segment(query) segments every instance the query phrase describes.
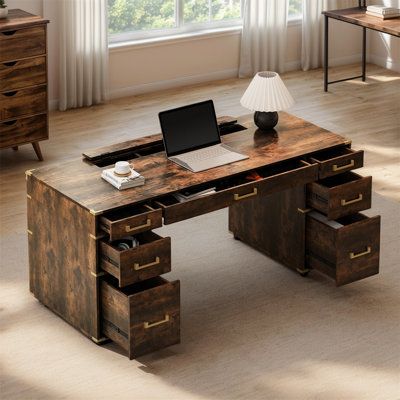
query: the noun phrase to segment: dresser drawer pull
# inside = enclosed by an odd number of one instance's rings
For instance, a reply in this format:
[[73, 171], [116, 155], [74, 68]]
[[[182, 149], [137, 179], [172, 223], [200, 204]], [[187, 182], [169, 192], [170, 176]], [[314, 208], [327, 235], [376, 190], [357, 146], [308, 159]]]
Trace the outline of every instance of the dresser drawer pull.
[[337, 166], [339, 165], [335, 164], [332, 166], [332, 169], [334, 172], [342, 170], [353, 167], [355, 165], [355, 161], [352, 159], [349, 163], [342, 166]]
[[129, 225], [125, 226], [125, 231], [129, 233], [130, 232], [144, 228], [152, 226], [151, 225], [151, 219], [147, 219], [146, 223], [145, 224], [134, 227], [132, 227]]
[[13, 91], [11, 92], [3, 93], [3, 96], [10, 97], [12, 97], [18, 93], [18, 91]]
[[350, 255], [350, 259], [354, 259], [371, 253], [371, 246], [367, 246], [367, 249], [365, 251], [358, 253], [350, 252], [349, 257]]
[[7, 62], [3, 63], [4, 66], [9, 67], [15, 66], [18, 62], [19, 61], [14, 61], [10, 62]]
[[358, 197], [352, 200], [349, 200], [341, 199], [341, 206], [344, 206], [352, 204], [359, 202], [363, 200], [363, 195], [361, 194], [359, 194]]
[[155, 265], [160, 264], [160, 258], [156, 256], [155, 261], [154, 261], [147, 264], [140, 265], [139, 263], [134, 263], [134, 270], [136, 270], [136, 271], [151, 267]]
[[252, 192], [244, 195], [234, 194], [234, 200], [236, 201], [250, 197], [255, 196], [256, 196], [258, 192], [257, 189], [258, 188], [254, 188]]
[[144, 323], [144, 328], [147, 329], [163, 324], [169, 322], [170, 318], [171, 317], [167, 314], [166, 314], [164, 319], [153, 323], [145, 322]]
[[9, 31], [3, 32], [1, 33], [5, 36], [11, 36], [13, 35], [18, 31], [14, 30], [13, 31]]

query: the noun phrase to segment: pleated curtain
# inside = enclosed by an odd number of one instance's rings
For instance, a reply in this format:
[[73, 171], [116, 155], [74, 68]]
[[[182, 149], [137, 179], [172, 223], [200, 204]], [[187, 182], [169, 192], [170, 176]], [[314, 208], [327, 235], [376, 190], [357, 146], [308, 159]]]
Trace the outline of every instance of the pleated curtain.
[[108, 91], [108, 51], [107, 0], [59, 0], [60, 4], [60, 65], [59, 110], [65, 110], [71, 108], [89, 106], [103, 102], [107, 99]]

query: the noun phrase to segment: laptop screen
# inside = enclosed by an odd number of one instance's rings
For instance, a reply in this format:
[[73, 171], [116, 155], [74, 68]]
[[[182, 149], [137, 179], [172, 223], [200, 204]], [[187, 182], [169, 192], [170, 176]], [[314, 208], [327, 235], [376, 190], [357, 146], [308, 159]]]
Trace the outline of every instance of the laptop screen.
[[159, 118], [166, 152], [168, 157], [216, 144], [221, 143], [213, 102], [212, 100], [201, 102], [159, 113]]

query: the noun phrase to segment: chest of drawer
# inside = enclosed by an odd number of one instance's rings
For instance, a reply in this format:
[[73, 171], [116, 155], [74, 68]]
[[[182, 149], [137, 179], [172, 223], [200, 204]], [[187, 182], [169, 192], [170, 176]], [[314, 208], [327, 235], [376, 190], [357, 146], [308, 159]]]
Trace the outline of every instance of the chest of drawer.
[[[100, 263], [101, 268], [109, 273], [118, 279], [119, 287], [123, 287], [139, 281], [141, 281], [167, 273], [171, 270], [171, 239], [168, 237], [164, 238], [152, 232], [144, 232], [134, 236], [138, 243], [135, 248], [122, 249], [118, 247], [118, 241], [110, 243], [105, 240], [100, 241], [101, 262]], [[123, 245], [132, 241], [131, 240], [122, 241]]]
[[46, 83], [46, 57], [38, 57], [36, 58], [10, 62], [0, 63], [0, 92], [11, 91], [31, 86], [40, 85]]
[[[160, 207], [163, 211], [164, 223], [169, 224], [223, 208], [227, 207], [238, 202], [269, 194], [292, 187], [310, 182], [317, 179], [318, 165], [311, 165], [301, 160], [295, 160], [261, 170], [256, 171], [260, 179], [248, 181], [249, 172], [226, 180], [206, 185], [211, 189], [215, 187], [215, 192], [195, 199], [180, 202], [172, 194], [159, 199], [154, 202], [154, 207]], [[201, 191], [208, 188], [202, 186], [194, 189]]]
[[133, 235], [154, 229], [162, 226], [162, 214], [161, 210], [155, 210], [146, 205], [139, 205], [108, 213], [100, 218], [100, 228], [109, 234], [111, 242], [122, 238], [128, 235]]
[[163, 278], [157, 277], [118, 290], [111, 281], [102, 281], [101, 286], [102, 314], [102, 329], [104, 334], [123, 348], [127, 353], [130, 359], [180, 342], [180, 281], [169, 282]]
[[306, 259], [308, 267], [315, 269], [335, 279], [337, 286], [353, 282], [370, 276], [379, 273], [380, 233], [380, 216], [369, 218], [362, 214], [356, 214], [333, 221], [329, 221], [322, 215], [316, 212], [307, 213], [306, 226]]
[[46, 30], [45, 26], [34, 26], [34, 27], [0, 32], [0, 62], [8, 61], [12, 61], [24, 58], [46, 54]]
[[25, 143], [38, 141], [46, 139], [48, 137], [47, 126], [47, 115], [45, 114], [12, 120], [5, 122], [0, 122], [0, 148], [4, 148], [14, 146]]
[[344, 216], [353, 214], [359, 211], [365, 210], [371, 208], [371, 193], [372, 177], [364, 177], [351, 172], [341, 174], [315, 182], [311, 183], [307, 185], [307, 205], [327, 215], [328, 219], [336, 219]]
[[319, 179], [323, 179], [332, 176], [355, 169], [359, 168], [363, 166], [363, 151], [358, 151], [345, 147], [339, 147], [341, 148], [332, 149], [316, 153], [309, 160], [316, 163], [319, 165]]
[[0, 119], [3, 120], [15, 118], [25, 115], [39, 114], [47, 112], [47, 88], [45, 84], [40, 86], [8, 92], [0, 93]]

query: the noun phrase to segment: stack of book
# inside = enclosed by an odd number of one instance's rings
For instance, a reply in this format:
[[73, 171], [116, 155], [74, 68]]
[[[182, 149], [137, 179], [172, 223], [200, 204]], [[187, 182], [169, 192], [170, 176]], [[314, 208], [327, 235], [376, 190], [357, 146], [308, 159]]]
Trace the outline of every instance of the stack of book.
[[144, 185], [145, 181], [145, 178], [137, 172], [131, 168], [131, 173], [127, 176], [121, 176], [114, 173], [114, 168], [110, 168], [102, 171], [101, 177], [119, 190], [122, 190], [139, 186]]
[[391, 7], [387, 7], [382, 5], [370, 5], [372, 6], [367, 6], [367, 10], [365, 14], [378, 17], [384, 20], [389, 19], [395, 18], [399, 18], [400, 16], [400, 9]]
[[187, 190], [183, 192], [175, 193], [174, 196], [179, 202], [183, 202], [201, 197], [206, 196], [208, 195], [216, 192], [216, 187], [211, 187], [213, 188], [209, 188], [202, 190], [197, 190], [199, 191], [193, 190]]

